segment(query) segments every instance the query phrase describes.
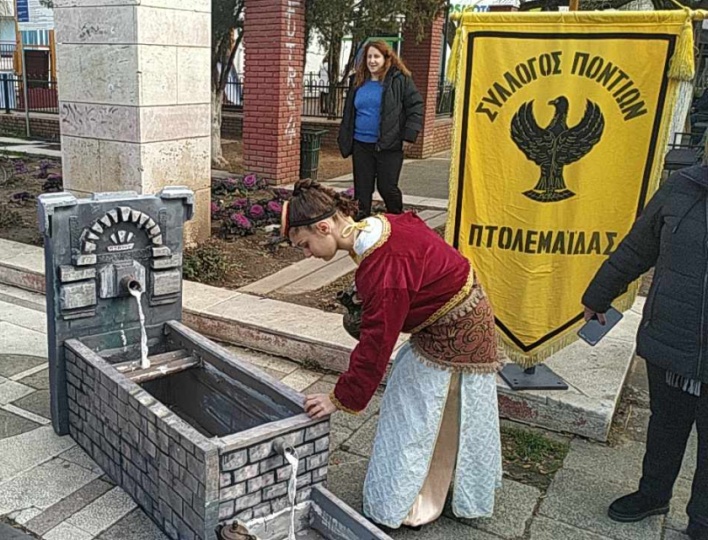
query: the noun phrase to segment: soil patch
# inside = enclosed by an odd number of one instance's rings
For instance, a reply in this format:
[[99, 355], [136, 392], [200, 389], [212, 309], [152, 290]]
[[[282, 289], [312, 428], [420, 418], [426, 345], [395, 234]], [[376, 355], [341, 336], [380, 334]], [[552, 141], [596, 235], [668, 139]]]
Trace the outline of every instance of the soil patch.
[[0, 156], [0, 238], [17, 242], [39, 246], [43, 246], [43, 239], [38, 229], [37, 206], [36, 198], [41, 194], [50, 191], [61, 191], [61, 165], [57, 161], [46, 159], [20, 158], [9, 158], [5, 156]]
[[[277, 248], [272, 247], [273, 237], [263, 229], [258, 229], [254, 234], [231, 241], [224, 240], [218, 237], [219, 227], [214, 227], [211, 241], [201, 246], [186, 250], [184, 267], [186, 279], [229, 289], [236, 289], [259, 280], [303, 259], [302, 251], [284, 244]], [[216, 268], [212, 271], [205, 271], [201, 263], [207, 257], [212, 260], [210, 268]], [[202, 255], [209, 249], [209, 255]]]

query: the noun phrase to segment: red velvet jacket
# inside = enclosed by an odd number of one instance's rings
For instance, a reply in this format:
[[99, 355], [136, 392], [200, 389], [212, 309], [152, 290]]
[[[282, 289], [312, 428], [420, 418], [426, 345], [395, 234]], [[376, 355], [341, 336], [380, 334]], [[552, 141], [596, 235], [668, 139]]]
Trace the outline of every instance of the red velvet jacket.
[[347, 371], [340, 376], [333, 394], [334, 402], [339, 408], [348, 412], [359, 412], [365, 408], [382, 380], [400, 332], [409, 332], [422, 324], [460, 291], [467, 281], [470, 270], [469, 261], [441, 238], [415, 214], [406, 213], [401, 215], [386, 215], [384, 219], [384, 233], [380, 242], [364, 254], [355, 275], [358, 295], [363, 304], [359, 343], [352, 353]]

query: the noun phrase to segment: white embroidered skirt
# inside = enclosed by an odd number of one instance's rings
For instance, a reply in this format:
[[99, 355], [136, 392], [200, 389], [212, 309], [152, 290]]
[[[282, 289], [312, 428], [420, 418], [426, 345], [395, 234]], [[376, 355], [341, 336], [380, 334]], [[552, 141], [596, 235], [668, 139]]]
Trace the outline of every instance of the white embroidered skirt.
[[[502, 471], [501, 447], [495, 374], [458, 374], [426, 365], [420, 362], [408, 344], [400, 351], [395, 361], [383, 399], [373, 450], [364, 486], [364, 514], [377, 523], [394, 528], [402, 525], [420, 525], [436, 519], [442, 511], [454, 468], [454, 489], [452, 507], [455, 516], [467, 518], [487, 517], [493, 515], [495, 491], [501, 485]], [[458, 444], [449, 444], [451, 439]]]

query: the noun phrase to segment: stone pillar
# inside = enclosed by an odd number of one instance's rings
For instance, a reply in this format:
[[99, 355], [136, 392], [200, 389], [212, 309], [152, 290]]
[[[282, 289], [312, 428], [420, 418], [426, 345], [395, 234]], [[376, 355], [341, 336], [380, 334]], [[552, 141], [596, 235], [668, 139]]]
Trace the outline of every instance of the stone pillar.
[[211, 0], [54, 0], [64, 186], [79, 197], [95, 192], [132, 190], [142, 194], [155, 194], [168, 185], [184, 185], [195, 192], [195, 218], [184, 233], [189, 243], [208, 238], [210, 231], [210, 64], [211, 42]]
[[290, 183], [299, 179], [300, 155], [300, 137], [304, 59], [304, 0], [249, 0], [248, 13], [256, 16], [245, 16], [244, 29], [245, 69], [244, 84], [243, 145], [245, 172], [254, 172], [274, 183]]
[[402, 58], [407, 67], [411, 70], [414, 81], [423, 98], [424, 104], [424, 110], [423, 127], [415, 144], [407, 151], [407, 157], [420, 158], [425, 158], [434, 153], [434, 126], [436, 118], [436, 107], [443, 42], [444, 17], [440, 16], [427, 26], [422, 42], [416, 42], [416, 33], [409, 29], [405, 29], [403, 35]]

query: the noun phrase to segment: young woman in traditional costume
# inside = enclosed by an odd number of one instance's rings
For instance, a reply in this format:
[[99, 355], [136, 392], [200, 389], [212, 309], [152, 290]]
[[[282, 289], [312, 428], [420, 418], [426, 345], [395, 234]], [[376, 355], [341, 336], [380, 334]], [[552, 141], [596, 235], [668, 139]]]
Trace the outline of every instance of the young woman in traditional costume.
[[353, 414], [363, 411], [382, 381], [400, 332], [411, 333], [411, 339], [402, 347], [393, 364], [382, 402], [378, 427], [364, 487], [364, 514], [375, 523], [391, 528], [421, 526], [440, 517], [454, 474], [453, 512], [459, 517], [474, 518], [492, 515], [496, 488], [500, 485], [502, 470], [495, 374], [498, 362], [493, 313], [468, 261], [412, 213], [373, 216], [355, 224], [356, 204], [311, 180], [297, 182], [290, 202], [283, 208], [283, 233], [308, 256], [330, 261], [338, 250], [346, 250], [358, 265], [355, 280], [362, 311], [359, 342], [351, 356], [349, 366], [331, 393], [306, 396], [305, 408], [312, 417], [321, 418], [339, 410]]

